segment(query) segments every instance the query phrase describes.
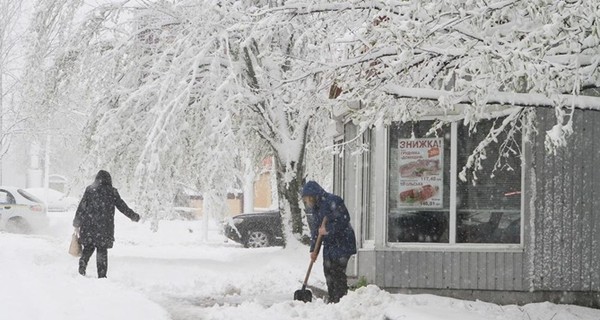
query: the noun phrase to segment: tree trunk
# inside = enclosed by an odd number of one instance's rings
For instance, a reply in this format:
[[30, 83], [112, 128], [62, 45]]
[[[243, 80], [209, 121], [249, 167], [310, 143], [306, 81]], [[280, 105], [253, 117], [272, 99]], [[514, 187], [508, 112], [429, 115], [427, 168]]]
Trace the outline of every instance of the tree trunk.
[[[286, 205], [288, 206], [291, 219], [291, 230], [293, 234], [301, 236], [303, 228], [302, 218], [300, 204], [300, 196], [299, 196], [302, 186], [302, 178], [299, 177], [298, 173], [303, 170], [303, 164], [301, 165], [302, 169], [300, 170], [296, 169], [293, 177], [288, 183], [283, 178], [290, 173], [287, 173], [286, 165], [278, 161], [277, 180], [279, 198], [284, 201], [280, 201], [280, 205]], [[281, 208], [284, 213], [287, 208]]]
[[304, 229], [304, 225], [302, 217], [302, 210], [300, 204], [300, 194], [304, 183], [305, 161], [305, 148], [308, 136], [308, 128], [309, 124], [308, 119], [302, 129], [302, 141], [301, 150], [296, 161], [290, 161], [290, 163], [283, 163], [278, 155], [276, 155], [277, 177], [278, 192], [280, 201], [280, 208], [284, 213], [289, 212], [291, 219], [288, 223], [291, 223], [291, 228], [292, 234], [297, 236], [298, 239], [302, 240], [302, 234]]
[[254, 182], [256, 176], [254, 169], [254, 165], [251, 158], [245, 158], [244, 161], [244, 170], [243, 193], [243, 213], [249, 213], [254, 212], [255, 201], [255, 197]]

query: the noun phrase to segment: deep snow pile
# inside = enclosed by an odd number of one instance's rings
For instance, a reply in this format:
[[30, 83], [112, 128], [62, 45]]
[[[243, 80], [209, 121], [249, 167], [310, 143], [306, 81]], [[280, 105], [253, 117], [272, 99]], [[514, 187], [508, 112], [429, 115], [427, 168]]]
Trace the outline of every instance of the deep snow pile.
[[[308, 263], [307, 248], [287, 249], [278, 248], [246, 249], [232, 242], [226, 242], [217, 223], [210, 224], [208, 241], [203, 242], [201, 221], [163, 221], [157, 233], [150, 232], [147, 224], [133, 224], [121, 215], [117, 217], [115, 248], [109, 251], [109, 268], [108, 279], [96, 280], [95, 255], [91, 260], [86, 278], [77, 275], [77, 260], [66, 253], [71, 231], [70, 224], [72, 214], [57, 213], [51, 215], [51, 224], [45, 234], [25, 236], [0, 233], [0, 302], [0, 319], [48, 319], [52, 320], [87, 319], [289, 319], [366, 319], [460, 320], [507, 319], [568, 320], [572, 319], [595, 320], [600, 319], [600, 310], [545, 303], [523, 306], [500, 306], [493, 304], [452, 299], [428, 295], [412, 295], [390, 294], [374, 286], [369, 286], [349, 293], [338, 305], [327, 305], [320, 298], [308, 304], [292, 300], [294, 291], [299, 289]], [[319, 259], [309, 282], [323, 288], [323, 275]]]

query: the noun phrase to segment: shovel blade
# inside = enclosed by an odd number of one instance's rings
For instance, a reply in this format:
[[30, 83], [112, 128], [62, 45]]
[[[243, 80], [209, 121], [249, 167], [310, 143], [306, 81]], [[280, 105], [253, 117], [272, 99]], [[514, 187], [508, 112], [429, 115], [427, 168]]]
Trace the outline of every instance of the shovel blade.
[[312, 293], [310, 290], [306, 289], [303, 289], [295, 291], [294, 296], [294, 300], [306, 302], [311, 302], [312, 300]]

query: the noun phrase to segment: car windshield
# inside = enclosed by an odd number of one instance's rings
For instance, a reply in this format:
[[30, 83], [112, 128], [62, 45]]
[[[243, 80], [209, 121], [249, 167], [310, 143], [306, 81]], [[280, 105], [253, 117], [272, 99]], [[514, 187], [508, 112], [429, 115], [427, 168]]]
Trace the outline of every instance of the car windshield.
[[18, 189], [17, 192], [22, 196], [26, 198], [27, 200], [38, 203], [43, 203], [43, 201], [42, 201], [31, 194], [22, 189]]

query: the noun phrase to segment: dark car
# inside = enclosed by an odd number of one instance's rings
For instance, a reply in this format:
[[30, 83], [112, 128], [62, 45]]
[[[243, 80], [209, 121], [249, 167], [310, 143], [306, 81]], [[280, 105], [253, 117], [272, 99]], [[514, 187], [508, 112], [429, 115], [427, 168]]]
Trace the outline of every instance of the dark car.
[[[233, 217], [228, 221], [224, 223], [224, 235], [228, 238], [243, 245], [248, 248], [252, 248], [272, 246], [282, 246], [286, 244], [283, 236], [281, 215], [279, 211], [270, 211], [268, 212], [241, 214]], [[312, 214], [307, 213], [306, 216], [309, 226], [311, 226], [312, 220]]]
[[224, 224], [224, 233], [227, 238], [242, 244], [246, 247], [250, 247], [254, 248], [271, 246], [284, 245], [284, 239], [282, 229], [281, 214], [277, 211], [272, 211], [268, 212], [243, 214], [235, 216]]

